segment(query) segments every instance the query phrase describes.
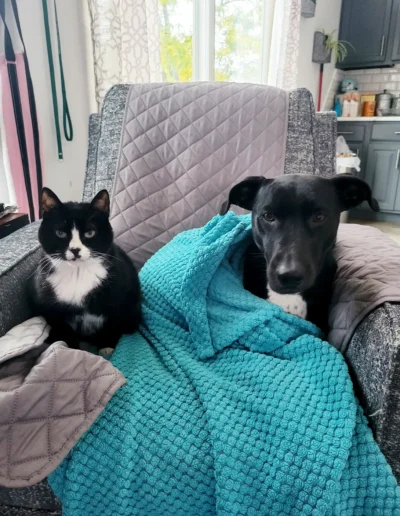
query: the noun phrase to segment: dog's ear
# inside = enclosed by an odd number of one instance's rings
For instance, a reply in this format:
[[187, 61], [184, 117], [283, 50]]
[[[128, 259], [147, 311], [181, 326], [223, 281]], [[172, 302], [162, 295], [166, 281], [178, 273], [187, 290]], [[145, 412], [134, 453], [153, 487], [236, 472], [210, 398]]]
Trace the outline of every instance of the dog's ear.
[[250, 211], [252, 210], [255, 198], [261, 186], [265, 185], [272, 181], [271, 179], [267, 179], [262, 176], [251, 176], [236, 185], [230, 190], [228, 200], [223, 203], [220, 210], [220, 215], [226, 214], [232, 204]]
[[62, 203], [54, 192], [48, 188], [44, 187], [42, 190], [41, 195], [41, 207], [43, 212], [47, 212], [62, 205]]
[[376, 212], [380, 211], [379, 205], [376, 199], [372, 197], [371, 187], [364, 181], [356, 177], [349, 175], [340, 174], [331, 179], [336, 189], [341, 205], [341, 211], [346, 211], [359, 205], [363, 202], [367, 201], [372, 210]]

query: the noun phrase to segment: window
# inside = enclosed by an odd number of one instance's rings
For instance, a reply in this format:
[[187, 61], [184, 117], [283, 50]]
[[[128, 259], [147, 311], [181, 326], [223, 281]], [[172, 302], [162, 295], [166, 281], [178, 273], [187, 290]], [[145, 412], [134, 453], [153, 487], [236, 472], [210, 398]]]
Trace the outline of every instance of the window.
[[261, 72], [262, 68], [262, 38], [263, 8], [264, 0], [216, 0], [215, 5], [215, 79], [225, 81], [254, 82], [258, 83], [262, 82]]
[[261, 83], [266, 82], [265, 63], [268, 22], [271, 12], [270, 4], [274, 4], [273, 0], [158, 0], [159, 4], [161, 59], [164, 81], [214, 80]]
[[160, 39], [161, 62], [164, 81], [190, 81], [193, 77], [192, 55], [193, 39], [193, 0], [159, 0]]

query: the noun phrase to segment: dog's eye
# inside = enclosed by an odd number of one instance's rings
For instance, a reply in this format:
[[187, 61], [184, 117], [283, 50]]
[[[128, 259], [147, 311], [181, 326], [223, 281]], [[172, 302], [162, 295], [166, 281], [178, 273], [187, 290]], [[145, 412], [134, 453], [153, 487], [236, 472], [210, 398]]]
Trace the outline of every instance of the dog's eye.
[[319, 224], [324, 223], [327, 218], [327, 216], [321, 213], [315, 213], [312, 218], [313, 222]]
[[94, 237], [95, 233], [96, 233], [95, 230], [90, 230], [84, 233], [85, 238], [90, 238]]
[[274, 222], [275, 220], [275, 219], [274, 215], [270, 212], [266, 212], [263, 216], [263, 219], [268, 222]]
[[63, 231], [59, 230], [56, 230], [56, 236], [60, 238], [65, 238], [67, 237], [67, 233]]

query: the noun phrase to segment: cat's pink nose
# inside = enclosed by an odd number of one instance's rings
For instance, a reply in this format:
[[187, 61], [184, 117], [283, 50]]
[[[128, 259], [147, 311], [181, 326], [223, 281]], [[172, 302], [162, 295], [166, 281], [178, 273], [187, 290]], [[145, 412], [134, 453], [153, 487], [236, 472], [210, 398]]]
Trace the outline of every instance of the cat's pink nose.
[[81, 250], [80, 248], [70, 248], [70, 250], [73, 254], [75, 258], [78, 258]]

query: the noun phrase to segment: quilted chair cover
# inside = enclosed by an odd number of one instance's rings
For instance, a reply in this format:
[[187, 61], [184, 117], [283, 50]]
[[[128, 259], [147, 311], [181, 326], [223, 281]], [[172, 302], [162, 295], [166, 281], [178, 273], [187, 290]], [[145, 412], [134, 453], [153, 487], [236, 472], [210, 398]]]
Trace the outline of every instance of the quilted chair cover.
[[[133, 84], [127, 94], [113, 194], [111, 218], [117, 242], [140, 268], [147, 259], [179, 232], [203, 225], [217, 214], [231, 187], [247, 176], [256, 175], [275, 177], [284, 173], [289, 123], [303, 127], [298, 142], [303, 139], [303, 148], [296, 144], [291, 133], [291, 149], [298, 152], [297, 164], [310, 157], [302, 155], [313, 151], [313, 146], [307, 146], [313, 135], [310, 128], [313, 118], [293, 110], [299, 118], [290, 121], [290, 97], [288, 92], [269, 86], [223, 83]], [[315, 164], [311, 169], [304, 161], [303, 173], [319, 173]], [[291, 159], [289, 167], [294, 165]]]

